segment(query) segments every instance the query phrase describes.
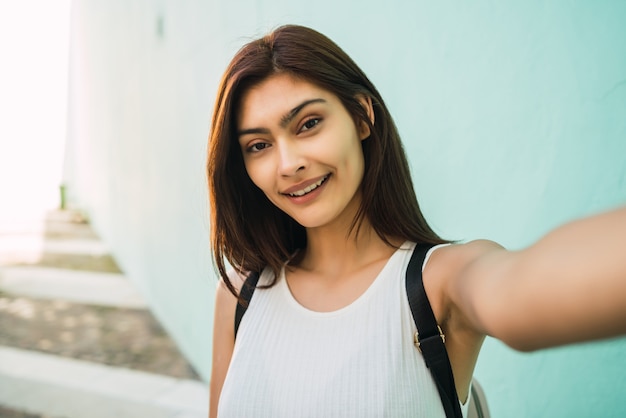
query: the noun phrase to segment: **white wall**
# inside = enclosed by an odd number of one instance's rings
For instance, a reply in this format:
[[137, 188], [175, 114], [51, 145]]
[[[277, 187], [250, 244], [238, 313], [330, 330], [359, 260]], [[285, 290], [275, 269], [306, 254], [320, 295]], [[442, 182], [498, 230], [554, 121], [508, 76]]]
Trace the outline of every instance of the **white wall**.
[[70, 0], [22, 0], [24, 1], [0, 1], [0, 228], [22, 228], [22, 225], [41, 220], [45, 211], [58, 207], [60, 200], [60, 190], [64, 147], [66, 135], [69, 45]]
[[[506, 5], [491, 2], [361, 1], [272, 1], [76, 0], [73, 7], [70, 118], [66, 178], [74, 203], [85, 209], [125, 270], [144, 293], [157, 314], [201, 373], [208, 378], [211, 348], [212, 300], [216, 281], [210, 263], [204, 166], [209, 121], [217, 83], [232, 54], [245, 42], [283, 23], [305, 23], [327, 34], [355, 58], [383, 94], [404, 138], [422, 207], [436, 229], [451, 239], [491, 238], [517, 249], [564, 221], [626, 202], [626, 46], [626, 2], [526, 2]], [[489, 394], [495, 416], [622, 416], [626, 411], [622, 396], [626, 387], [624, 339], [526, 355], [517, 354], [493, 341], [487, 343], [477, 371]]]

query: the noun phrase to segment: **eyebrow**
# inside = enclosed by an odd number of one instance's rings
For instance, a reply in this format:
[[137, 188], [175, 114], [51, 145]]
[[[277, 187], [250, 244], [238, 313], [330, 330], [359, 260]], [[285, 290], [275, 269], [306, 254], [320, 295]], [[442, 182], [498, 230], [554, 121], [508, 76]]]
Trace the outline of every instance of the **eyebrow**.
[[[321, 98], [312, 99], [306, 100], [295, 107], [281, 117], [280, 124], [281, 128], [286, 127], [298, 114], [302, 109], [311, 104], [318, 103], [326, 103], [326, 100]], [[248, 134], [270, 134], [269, 129], [265, 128], [253, 128], [237, 131], [238, 137]]]

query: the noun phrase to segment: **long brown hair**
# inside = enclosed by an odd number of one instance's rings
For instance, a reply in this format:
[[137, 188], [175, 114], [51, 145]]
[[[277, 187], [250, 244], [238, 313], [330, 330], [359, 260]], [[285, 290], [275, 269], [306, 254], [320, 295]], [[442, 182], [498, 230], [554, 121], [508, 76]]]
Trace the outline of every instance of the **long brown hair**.
[[[429, 226], [420, 211], [412, 184], [409, 167], [396, 127], [380, 94], [362, 71], [345, 52], [327, 37], [308, 27], [287, 25], [243, 46], [234, 57], [222, 77], [215, 104], [210, 135], [207, 166], [211, 213], [211, 237], [213, 253], [218, 271], [229, 289], [235, 294], [235, 290], [226, 273], [226, 261], [242, 274], [252, 271], [260, 271], [267, 266], [272, 269], [276, 278], [283, 265], [295, 251], [306, 246], [306, 233], [304, 228], [270, 202], [261, 190], [256, 187], [247, 174], [237, 136], [236, 117], [242, 95], [250, 88], [275, 73], [285, 73], [314, 84], [336, 95], [356, 122], [364, 121], [370, 125], [371, 136], [362, 142], [365, 166], [365, 171], [361, 186], [362, 200], [352, 226], [358, 228], [366, 217], [378, 235], [388, 244], [391, 238], [436, 244], [445, 242]], [[358, 98], [364, 95], [372, 99], [375, 117], [373, 125]]]

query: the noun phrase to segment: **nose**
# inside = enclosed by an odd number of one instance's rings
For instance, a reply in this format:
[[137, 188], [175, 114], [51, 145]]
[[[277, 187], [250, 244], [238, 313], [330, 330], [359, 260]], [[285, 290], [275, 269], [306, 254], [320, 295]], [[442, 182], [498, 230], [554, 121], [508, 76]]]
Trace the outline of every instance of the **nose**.
[[277, 145], [279, 149], [278, 156], [279, 160], [278, 167], [279, 174], [286, 177], [295, 175], [299, 171], [305, 168], [306, 161], [298, 145], [292, 141], [280, 141]]

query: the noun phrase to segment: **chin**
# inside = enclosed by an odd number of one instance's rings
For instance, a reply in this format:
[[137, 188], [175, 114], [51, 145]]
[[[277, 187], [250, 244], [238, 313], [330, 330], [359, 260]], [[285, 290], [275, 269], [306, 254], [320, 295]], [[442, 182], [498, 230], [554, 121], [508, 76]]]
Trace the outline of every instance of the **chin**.
[[295, 217], [291, 215], [289, 215], [293, 220], [303, 227], [308, 229], [310, 228], [314, 228], [322, 226], [326, 224], [325, 220], [318, 219], [311, 217]]
[[334, 217], [322, 217], [318, 216], [304, 217], [292, 217], [296, 222], [302, 226], [307, 229], [312, 229], [324, 227], [328, 226], [333, 223], [333, 221], [337, 219]]

